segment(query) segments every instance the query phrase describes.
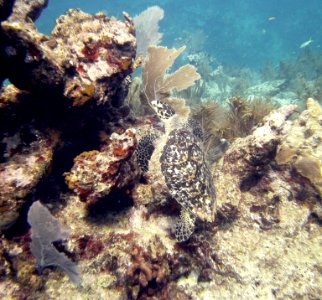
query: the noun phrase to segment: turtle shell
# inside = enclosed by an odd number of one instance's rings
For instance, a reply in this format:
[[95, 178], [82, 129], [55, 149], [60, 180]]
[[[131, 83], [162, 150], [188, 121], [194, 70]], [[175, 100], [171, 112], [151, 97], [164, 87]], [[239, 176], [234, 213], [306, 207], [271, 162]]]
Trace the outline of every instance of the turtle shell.
[[215, 198], [215, 191], [212, 180], [211, 174], [206, 162], [200, 139], [195, 136], [189, 128], [185, 127], [179, 129], [175, 129], [170, 132], [166, 144], [163, 149], [160, 159], [161, 169], [170, 193], [182, 207], [201, 219], [210, 222], [214, 220]]

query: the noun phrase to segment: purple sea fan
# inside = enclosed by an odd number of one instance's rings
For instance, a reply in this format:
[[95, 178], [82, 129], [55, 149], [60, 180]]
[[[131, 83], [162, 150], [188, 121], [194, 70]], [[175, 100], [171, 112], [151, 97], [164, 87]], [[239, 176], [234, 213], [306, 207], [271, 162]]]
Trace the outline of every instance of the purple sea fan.
[[42, 269], [51, 266], [56, 266], [61, 268], [66, 272], [70, 279], [74, 284], [79, 285], [81, 281], [79, 270], [75, 263], [66, 257], [64, 253], [58, 251], [53, 244], [54, 241], [63, 240], [68, 238], [68, 233], [57, 219], [53, 217], [47, 208], [38, 201], [36, 201], [31, 206], [28, 213], [28, 222], [31, 227], [31, 235], [32, 241], [30, 247], [32, 254], [36, 257], [38, 265]]

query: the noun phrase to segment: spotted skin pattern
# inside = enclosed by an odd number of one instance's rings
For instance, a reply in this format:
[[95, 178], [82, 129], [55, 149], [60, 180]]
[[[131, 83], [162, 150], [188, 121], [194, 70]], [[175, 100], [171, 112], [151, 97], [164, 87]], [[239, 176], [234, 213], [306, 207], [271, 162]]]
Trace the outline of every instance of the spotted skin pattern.
[[205, 221], [213, 222], [213, 212], [215, 201], [215, 192], [210, 172], [207, 166], [200, 141], [188, 128], [183, 127], [170, 132], [168, 139], [164, 147], [160, 158], [161, 168], [166, 183], [173, 198], [186, 210], [195, 216]]
[[201, 125], [197, 120], [193, 118], [189, 118], [188, 121], [183, 125], [187, 128], [191, 128], [192, 131], [195, 136], [201, 140], [199, 141], [203, 141], [204, 137], [203, 130]]
[[172, 107], [168, 104], [160, 101], [158, 100], [154, 100], [150, 102], [152, 106], [157, 115], [162, 119], [168, 119], [174, 115], [175, 113], [175, 112]]
[[180, 213], [180, 217], [177, 223], [176, 222], [175, 232], [175, 236], [177, 241], [179, 242], [183, 242], [189, 239], [189, 238], [194, 231], [195, 227], [195, 223], [196, 217], [191, 213], [185, 209], [182, 208]]
[[148, 171], [148, 167], [149, 161], [152, 155], [155, 148], [154, 143], [157, 137], [157, 135], [153, 134], [147, 134], [140, 139], [138, 143], [137, 148], [135, 152], [137, 156], [138, 163], [140, 167], [143, 172], [147, 172]]

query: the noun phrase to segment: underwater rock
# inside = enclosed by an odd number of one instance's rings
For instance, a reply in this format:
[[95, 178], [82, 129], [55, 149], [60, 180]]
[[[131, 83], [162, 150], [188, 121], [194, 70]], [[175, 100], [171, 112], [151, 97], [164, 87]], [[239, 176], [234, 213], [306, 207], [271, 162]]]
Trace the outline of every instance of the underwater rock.
[[[3, 77], [7, 77], [18, 88], [45, 96], [67, 97], [73, 106], [78, 106], [82, 105], [91, 99], [99, 104], [112, 101], [117, 95], [123, 79], [132, 72], [132, 66], [134, 61], [136, 44], [133, 24], [130, 18], [126, 16], [126, 22], [122, 22], [113, 18], [109, 18], [103, 13], [92, 15], [84, 13], [79, 10], [69, 10], [66, 15], [60, 17], [51, 35], [47, 36], [38, 32], [35, 26], [28, 18], [36, 18], [47, 1], [37, 2], [24, 1], [28, 4], [26, 9], [17, 9], [17, 13], [13, 9], [13, 14], [6, 20], [1, 23], [1, 58]], [[15, 8], [21, 2], [16, 1]], [[18, 12], [24, 16], [17, 16]], [[43, 6], [39, 6], [42, 2]]]
[[[287, 297], [294, 298], [302, 297], [315, 298], [321, 291], [321, 279], [316, 265], [322, 262], [322, 254], [316, 250], [322, 239], [322, 230], [320, 218], [321, 204], [318, 193], [308, 180], [304, 180], [286, 165], [276, 166], [275, 153], [283, 145], [290, 145], [290, 141], [294, 140], [295, 132], [291, 129], [299, 130], [301, 117], [293, 121], [285, 120], [296, 108], [292, 105], [288, 105], [274, 111], [264, 119], [263, 126], [256, 128], [250, 136], [234, 141], [222, 159], [216, 166], [214, 173], [216, 185], [218, 209], [215, 223], [218, 227], [215, 236], [216, 243], [210, 242], [215, 248], [214, 260], [216, 268], [220, 265], [220, 269], [215, 269], [214, 281], [221, 283], [214, 294], [210, 292], [213, 282], [204, 291], [205, 295], [211, 296], [248, 299], [253, 297], [266, 298], [270, 297], [281, 298]], [[310, 112], [303, 112], [303, 117], [308, 121]], [[301, 141], [305, 128], [300, 129], [301, 134], [297, 136]], [[310, 278], [319, 278], [313, 283]], [[301, 150], [300, 144], [296, 149]], [[309, 124], [316, 124], [312, 120]], [[256, 292], [252, 289], [256, 285]], [[307, 126], [302, 123], [302, 128]], [[193, 288], [198, 288], [196, 283]]]
[[[2, 88], [0, 99], [0, 114], [9, 120], [25, 100], [53, 98], [56, 110], [53, 117], [63, 123], [59, 144], [62, 148], [60, 166], [52, 182], [57, 183], [75, 155], [89, 149], [100, 149], [83, 153], [76, 157], [70, 172], [65, 174], [65, 179], [74, 194], [61, 187], [54, 198], [45, 197], [48, 204], [62, 224], [67, 224], [70, 229], [69, 241], [53, 245], [79, 266], [82, 271], [83, 287], [77, 290], [61, 270], [53, 272], [47, 268], [40, 275], [35, 268], [35, 260], [30, 251], [30, 236], [26, 227], [24, 236], [0, 236], [0, 298], [33, 299], [174, 299], [269, 299], [300, 298], [319, 299], [322, 292], [322, 253], [319, 249], [322, 243], [322, 213], [318, 167], [321, 156], [320, 109], [315, 102], [309, 101], [307, 111], [293, 121], [287, 119], [296, 109], [294, 105], [286, 106], [272, 112], [247, 137], [232, 139], [228, 150], [219, 161], [213, 160], [212, 168], [208, 168], [201, 140], [207, 138], [196, 122], [188, 119], [191, 113], [184, 100], [170, 97], [170, 91], [184, 89], [200, 77], [192, 66], [167, 75], [166, 70], [181, 51], [153, 50], [155, 57], [145, 67], [145, 107], [134, 101], [130, 101], [141, 118], [128, 120], [110, 108], [109, 103], [116, 106], [121, 104], [129, 81], [124, 77], [132, 71], [135, 43], [131, 20], [126, 16], [126, 24], [100, 13], [92, 16], [73, 9], [61, 17], [52, 35], [48, 37], [37, 33], [33, 23], [28, 21], [28, 10], [23, 9], [20, 15], [15, 13], [0, 26], [1, 80], [7, 76], [23, 91], [13, 87]], [[22, 205], [30, 200], [26, 195], [32, 191], [50, 165], [58, 137], [43, 130], [53, 123], [45, 117], [37, 118], [44, 111], [28, 107], [24, 115], [42, 128], [37, 130], [32, 126], [15, 124], [11, 131], [4, 130], [0, 138], [3, 155], [0, 164], [0, 225], [6, 228], [15, 221]], [[93, 103], [90, 126], [81, 126], [88, 121], [60, 109], [56, 102], [67, 99], [67, 103], [77, 106]], [[117, 211], [98, 205], [92, 205], [102, 211], [91, 212], [90, 205], [102, 200], [104, 204], [118, 196], [121, 203], [127, 197], [133, 201], [130, 206]], [[231, 78], [218, 69], [218, 81], [222, 98], [230, 91]], [[202, 209], [194, 216], [186, 208], [195, 211], [206, 202], [206, 209], [216, 203], [211, 199], [213, 181], [216, 185], [217, 211], [208, 213]], [[46, 1], [16, 1], [16, 5], [24, 3], [36, 18]], [[104, 141], [98, 139], [99, 132], [103, 127], [108, 138]], [[172, 236], [176, 229], [182, 233], [179, 244]], [[140, 81], [133, 90], [134, 98], [139, 95]], [[162, 118], [146, 116], [154, 110]], [[72, 111], [87, 111], [87, 106]], [[2, 203], [10, 203], [10, 207], [1, 207]], [[181, 209], [180, 222], [175, 223]], [[142, 142], [138, 149], [136, 139]], [[35, 195], [44, 196], [40, 190]]]
[[277, 150], [276, 160], [279, 165], [290, 165], [302, 176], [308, 179], [317, 190], [322, 198], [322, 109], [318, 102], [310, 98], [307, 101], [307, 109], [301, 113], [301, 115], [293, 122], [291, 127], [288, 127], [287, 136], [279, 146]]
[[11, 263], [9, 259], [6, 256], [6, 252], [7, 252], [9, 247], [8, 243], [5, 239], [1, 239], [0, 242], [0, 280], [6, 279], [5, 278], [6, 276], [10, 276], [12, 273]]
[[252, 86], [246, 90], [245, 94], [248, 95], [263, 97], [270, 97], [275, 95], [279, 93], [282, 85], [285, 83], [285, 80], [274, 80], [272, 81], [267, 81], [257, 85], [253, 86]]
[[134, 129], [128, 129], [121, 135], [114, 133], [111, 135], [107, 145], [106, 145], [99, 151], [95, 150], [82, 153], [74, 159], [74, 165], [70, 171], [64, 175], [69, 188], [75, 192], [84, 201], [90, 204], [97, 202], [101, 198], [108, 195], [112, 189], [120, 189], [136, 181], [140, 173], [136, 160], [136, 156], [132, 155], [137, 145], [135, 133]]
[[0, 91], [0, 112], [4, 114], [3, 111], [9, 107], [10, 105], [17, 104], [20, 102], [21, 95], [24, 94], [29, 94], [24, 91], [22, 91], [18, 89], [14, 86], [12, 85], [7, 85], [9, 86], [2, 87]]
[[[257, 297], [265, 299], [269, 297], [282, 298], [286, 297], [295, 298], [301, 297], [316, 298], [321, 292], [321, 279], [316, 265], [322, 262], [322, 256], [317, 246], [322, 240], [322, 231], [321, 224], [315, 213], [321, 205], [316, 192], [308, 181], [300, 180], [290, 172], [289, 168], [276, 166], [275, 155], [278, 148], [293, 135], [291, 128], [301, 120], [289, 121], [285, 119], [296, 109], [292, 104], [271, 112], [264, 120], [263, 126], [256, 128], [250, 136], [237, 139], [233, 142], [221, 161], [217, 164], [214, 176], [216, 186], [218, 207], [216, 221], [218, 227], [211, 244], [215, 253], [213, 257], [215, 268], [213, 279], [205, 289], [200, 288], [203, 292], [204, 297], [235, 298], [242, 297], [243, 299]], [[211, 291], [214, 282], [220, 282], [215, 293]], [[318, 278], [313, 283], [310, 278]], [[193, 287], [198, 290], [197, 284]], [[257, 290], [252, 290], [255, 285]], [[235, 210], [235, 214], [229, 213]]]
[[52, 161], [53, 153], [58, 140], [58, 136], [56, 132], [42, 133], [33, 128], [21, 128], [19, 133], [12, 136], [4, 137], [1, 142], [3, 150], [3, 160], [0, 164], [0, 223], [0, 231], [9, 228], [17, 219], [19, 215], [19, 211], [25, 202], [25, 197], [29, 194], [46, 172]]
[[57, 96], [62, 95], [64, 83], [64, 71], [55, 58], [51, 50], [42, 43], [48, 39], [45, 35], [38, 32], [33, 22], [27, 21], [23, 19], [19, 19], [19, 23], [15, 18], [10, 18], [2, 22], [0, 27], [1, 33], [0, 37], [1, 43], [1, 62], [3, 67], [2, 71], [5, 75], [17, 88], [31, 92], [41, 94], [46, 96], [50, 93]]
[[256, 174], [259, 174], [267, 164], [271, 162], [275, 156], [278, 143], [279, 143], [281, 138], [279, 134], [282, 130], [287, 118], [291, 116], [296, 110], [296, 105], [287, 105], [273, 111], [263, 119], [263, 125], [255, 129], [252, 134], [244, 138], [237, 138], [229, 148], [224, 156], [224, 165], [230, 168], [229, 172], [233, 172], [241, 178], [239, 183], [242, 189], [248, 189], [253, 180], [256, 180]]
[[[171, 235], [179, 209], [175, 201], [165, 194], [166, 187], [160, 185], [162, 173], [152, 173], [154, 165], [149, 166], [147, 177], [148, 181], [136, 185], [134, 206], [118, 213], [108, 212], [103, 216], [88, 216], [88, 205], [77, 200], [79, 196], [67, 194], [64, 208], [57, 210], [56, 217], [70, 228], [70, 236], [63, 250], [77, 260], [82, 273], [83, 289], [76, 289], [63, 273], [46, 270], [40, 275], [33, 272], [35, 261], [30, 258], [29, 250], [22, 250], [19, 262], [11, 263], [9, 258], [14, 255], [6, 240], [0, 245], [0, 260], [4, 265], [0, 270], [13, 273], [9, 280], [0, 281], [0, 297], [5, 290], [20, 295], [38, 297], [50, 296], [57, 299], [98, 298], [122, 300], [128, 299], [223, 299], [284, 298], [320, 298], [322, 282], [320, 266], [322, 262], [322, 252], [317, 250], [322, 242], [322, 230], [320, 218], [312, 213], [312, 207], [322, 206], [313, 197], [314, 189], [308, 180], [296, 182], [301, 176], [291, 178], [288, 167], [276, 165], [275, 156], [262, 154], [270, 151], [269, 142], [273, 141], [273, 148], [281, 145], [294, 121], [284, 120], [295, 110], [295, 106], [287, 106], [272, 112], [250, 136], [233, 141], [228, 151], [214, 169], [217, 199], [217, 211], [214, 222], [202, 224], [197, 220], [196, 230], [189, 240], [178, 244]], [[258, 179], [242, 191], [240, 184], [245, 174], [254, 170], [257, 152], [263, 167]], [[300, 202], [295, 193], [305, 188], [305, 195]], [[167, 202], [163, 207], [152, 204], [162, 198]], [[20, 276], [16, 282], [15, 272], [18, 268]], [[27, 283], [29, 273], [33, 282]]]
[[28, 92], [17, 89], [16, 87], [12, 85], [1, 87], [0, 92], [0, 127], [2, 131], [1, 137], [7, 131], [13, 132], [12, 131], [14, 127], [20, 127], [23, 122], [32, 118], [25, 112], [32, 107], [31, 103], [35, 102], [35, 98]]
[[30, 20], [35, 21], [37, 20], [40, 15], [42, 11], [42, 10], [46, 8], [48, 4], [48, 0], [32, 0], [34, 1], [26, 0], [15, 0], [13, 5], [11, 14], [9, 20], [11, 22], [30, 22]]
[[[183, 295], [190, 295], [177, 286], [176, 280], [186, 276], [191, 271], [193, 260], [189, 255], [180, 249], [175, 247], [175, 240], [168, 235], [169, 228], [173, 226], [172, 218], [162, 215], [152, 215], [147, 218], [147, 212], [144, 206], [134, 207], [117, 215], [112, 213], [105, 215], [104, 219], [88, 219], [85, 215], [87, 205], [70, 199], [64, 210], [60, 211], [57, 216], [63, 223], [68, 222], [71, 229], [71, 235], [68, 242], [68, 250], [75, 255], [82, 273], [84, 291], [69, 289], [70, 295], [83, 295], [87, 293], [95, 298], [99, 295], [104, 296], [108, 299], [151, 299], [155, 298], [164, 299], [160, 296], [170, 294], [170, 284], [174, 294]], [[58, 298], [62, 293], [61, 288], [54, 292]], [[47, 278], [48, 286], [54, 283], [52, 278]], [[65, 284], [60, 280], [59, 284]], [[51, 276], [56, 276], [51, 272]]]
[[93, 16], [78, 10], [69, 10], [66, 15], [62, 16], [57, 20], [57, 24], [52, 33], [48, 42], [57, 58], [56, 59], [68, 65], [72, 76], [68, 76], [68, 81], [65, 86], [64, 95], [68, 98], [73, 100], [73, 105], [81, 105], [93, 97], [97, 100], [99, 105], [110, 100], [115, 95], [118, 87], [126, 76], [132, 72], [132, 65], [134, 61], [136, 43], [133, 24], [128, 17], [125, 23], [112, 18], [107, 17], [104, 13], [99, 13]]
[[11, 298], [20, 298], [29, 293], [31, 287], [35, 290], [41, 289], [44, 283], [42, 278], [35, 271], [35, 264], [34, 259], [29, 250], [30, 237], [29, 233], [12, 239], [6, 239], [1, 236], [0, 249], [0, 286], [1, 284], [0, 295], [0, 299], [7, 299], [9, 294]]

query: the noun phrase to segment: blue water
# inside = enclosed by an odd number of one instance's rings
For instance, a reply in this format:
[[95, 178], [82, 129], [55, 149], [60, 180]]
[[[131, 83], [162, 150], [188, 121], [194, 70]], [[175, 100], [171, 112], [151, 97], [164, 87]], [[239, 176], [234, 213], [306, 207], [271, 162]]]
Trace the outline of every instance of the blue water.
[[164, 34], [162, 45], [170, 47], [177, 47], [185, 44], [191, 47], [191, 36], [199, 35], [203, 42], [189, 51], [205, 51], [220, 64], [258, 69], [268, 62], [279, 63], [277, 62], [297, 56], [306, 49], [301, 49], [300, 45], [311, 38], [313, 42], [307, 47], [321, 51], [322, 39], [321, 31], [322, 21], [322, 0], [316, 0], [225, 0], [184, 0], [161, 0], [157, 1], [139, 0], [93, 0], [57, 1], [51, 0], [48, 7], [37, 22], [38, 27], [42, 32], [49, 33], [55, 24], [55, 19], [70, 8], [79, 8], [86, 12], [93, 13], [104, 11], [110, 16], [122, 17], [122, 11], [127, 11], [131, 16], [135, 16], [148, 7], [156, 4], [165, 10], [165, 17], [160, 24], [161, 30]]

